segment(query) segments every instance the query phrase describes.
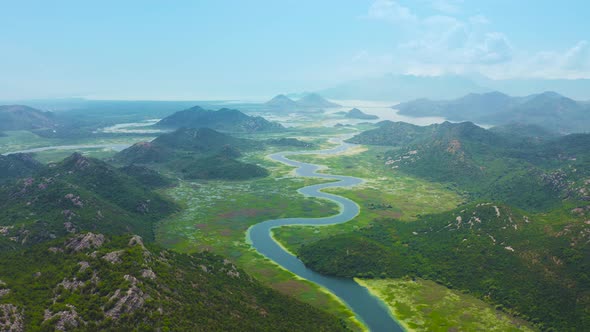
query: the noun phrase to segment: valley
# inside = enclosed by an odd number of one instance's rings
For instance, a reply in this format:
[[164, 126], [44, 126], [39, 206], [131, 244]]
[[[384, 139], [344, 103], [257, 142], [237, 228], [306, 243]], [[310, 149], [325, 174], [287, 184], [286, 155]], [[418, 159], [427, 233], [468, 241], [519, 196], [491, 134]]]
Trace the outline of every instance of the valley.
[[576, 0], [563, 4], [550, 1], [378, 0], [356, 1], [87, 1], [3, 1], [0, 28], [0, 90], [0, 332], [97, 331], [176, 332], [472, 332], [590, 332], [590, 37], [589, 2]]
[[[3, 152], [29, 152], [39, 162], [60, 165], [88, 163], [104, 168], [95, 158], [104, 160], [151, 188], [175, 206], [157, 219], [149, 232], [131, 231], [167, 249], [186, 254], [208, 252], [228, 259], [264, 285], [334, 315], [351, 330], [386, 330], [376, 317], [363, 322], [368, 303], [361, 297], [379, 297], [379, 309], [388, 304], [390, 311], [382, 313], [381, 317], [393, 317], [406, 330], [431, 330], [433, 326], [465, 329], [501, 326], [519, 329], [536, 329], [535, 325], [520, 318], [522, 312], [502, 306], [499, 298], [482, 298], [476, 290], [460, 283], [455, 291], [457, 277], [439, 273], [435, 263], [426, 263], [436, 269], [427, 273], [410, 264], [406, 267], [389, 248], [399, 252], [407, 252], [396, 244], [374, 239], [373, 231], [407, 239], [418, 233], [423, 219], [467, 207], [473, 201], [495, 198], [473, 186], [469, 176], [482, 177], [477, 173], [463, 172], [460, 176], [440, 178], [440, 171], [417, 168], [404, 168], [426, 149], [455, 144], [453, 139], [461, 141], [454, 149], [474, 149], [461, 152], [459, 163], [451, 160], [453, 167], [472, 169], [464, 155], [476, 162], [491, 162], [487, 154], [547, 161], [540, 170], [551, 173], [557, 163], [547, 158], [553, 154], [576, 155], [577, 174], [587, 174], [583, 162], [585, 157], [577, 147], [584, 142], [583, 138], [570, 139], [566, 145], [551, 143], [561, 138], [551, 135], [538, 142], [529, 141], [529, 136], [513, 136], [511, 129], [491, 133], [476, 126], [463, 128], [463, 124], [445, 124], [424, 127], [388, 121], [376, 123], [359, 122], [337, 108], [326, 115], [302, 113], [287, 117], [281, 129], [278, 125], [237, 128], [235, 133], [221, 132], [206, 128], [159, 128], [156, 120], [128, 122], [93, 131], [110, 135], [94, 138], [46, 138], [24, 131], [9, 131], [1, 138]], [[330, 225], [289, 225], [264, 230], [271, 236], [251, 244], [249, 231], [269, 220], [296, 220], [303, 224], [330, 216], [343, 216], [343, 223]], [[326, 186], [321, 195], [337, 195], [358, 206], [358, 214], [347, 212], [347, 205], [300, 194], [299, 190], [308, 186]], [[578, 205], [550, 188], [546, 200], [564, 207], [551, 209], [551, 215], [561, 220]], [[535, 205], [525, 204], [520, 207], [533, 210], [525, 218], [551, 223], [556, 231], [561, 227], [572, 228], [566, 221], [560, 226], [549, 217], [540, 216]], [[335, 289], [331, 278], [314, 272], [348, 278], [349, 287], [362, 292], [350, 298], [346, 297], [358, 291]], [[330, 185], [333, 175], [363, 179], [352, 188]], [[296, 173], [293, 167], [301, 162], [319, 165], [320, 178], [305, 172]], [[39, 229], [37, 225], [25, 232], [16, 233], [14, 228], [7, 227], [5, 237], [23, 241]], [[73, 212], [74, 233], [88, 229], [97, 230], [96, 226], [85, 226], [84, 213]], [[500, 135], [494, 142], [506, 142], [506, 148], [481, 148], [489, 135]], [[541, 145], [532, 154], [519, 157], [513, 152], [524, 144]], [[314, 151], [339, 147], [337, 137], [345, 137], [356, 144], [345, 144], [330, 154]], [[426, 139], [433, 131], [443, 139], [432, 146]], [[121, 230], [108, 226], [101, 231], [114, 235], [121, 234]], [[286, 261], [300, 262], [294, 256], [300, 257], [311, 270], [301, 265], [304, 270]], [[11, 218], [22, 207], [13, 207], [4, 213]], [[429, 161], [420, 167], [430, 167], [447, 159]], [[471, 316], [470, 321], [454, 318], [461, 314]], [[53, 237], [67, 234], [55, 227]], [[485, 235], [497, 241], [502, 240], [488, 231]], [[15, 245], [4, 240], [0, 244], [15, 249]], [[276, 249], [260, 249], [268, 246], [277, 240]], [[514, 170], [513, 164], [501, 164], [497, 166]], [[357, 257], [361, 252], [370, 253], [372, 257]], [[80, 202], [90, 199], [81, 191]], [[263, 128], [261, 133], [242, 128]], [[282, 159], [281, 150], [294, 162]], [[207, 171], [211, 165], [222, 172]], [[81, 155], [70, 156], [73, 151], [82, 151]], [[41, 232], [36, 241], [45, 241]], [[458, 296], [465, 305], [456, 305]], [[474, 144], [469, 141], [474, 134], [477, 139]], [[515, 250], [515, 244], [507, 245], [503, 246]], [[43, 184], [48, 175], [38, 178]], [[330, 265], [324, 265], [324, 258], [330, 260]], [[285, 258], [276, 254], [284, 250]], [[486, 315], [474, 315], [485, 310]], [[391, 262], [400, 266], [392, 269]], [[201, 107], [190, 111], [201, 112]], [[560, 151], [564, 145], [569, 151]]]

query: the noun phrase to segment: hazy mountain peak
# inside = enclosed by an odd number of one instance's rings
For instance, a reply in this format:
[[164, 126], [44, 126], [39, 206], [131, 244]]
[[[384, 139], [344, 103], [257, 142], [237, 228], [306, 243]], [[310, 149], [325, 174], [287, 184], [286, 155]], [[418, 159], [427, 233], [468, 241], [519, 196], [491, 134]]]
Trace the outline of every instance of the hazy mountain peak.
[[329, 101], [324, 98], [318, 94], [316, 93], [311, 93], [306, 95], [300, 99], [296, 102], [298, 106], [303, 107], [316, 107], [320, 108], [324, 107], [328, 108], [333, 107], [339, 107], [341, 106], [337, 104]]
[[378, 119], [378, 116], [373, 115], [364, 113], [360, 109], [356, 108], [354, 108], [344, 114], [348, 118], [371, 120]]
[[43, 128], [50, 128], [55, 126], [56, 122], [54, 118], [54, 114], [50, 112], [46, 112], [24, 105], [4, 105], [0, 107], [0, 130], [27, 130]]

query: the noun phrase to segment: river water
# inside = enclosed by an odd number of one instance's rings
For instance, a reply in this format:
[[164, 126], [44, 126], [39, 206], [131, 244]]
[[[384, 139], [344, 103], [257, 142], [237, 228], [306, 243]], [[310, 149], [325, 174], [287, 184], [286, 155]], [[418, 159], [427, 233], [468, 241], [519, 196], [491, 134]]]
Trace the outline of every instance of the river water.
[[341, 196], [322, 192], [321, 189], [336, 187], [350, 187], [363, 183], [362, 179], [354, 177], [317, 173], [323, 166], [295, 161], [286, 158], [290, 155], [309, 154], [336, 154], [347, 150], [353, 145], [340, 141], [340, 145], [333, 149], [317, 151], [293, 152], [281, 152], [268, 156], [273, 160], [296, 167], [296, 175], [301, 176], [338, 180], [334, 182], [312, 185], [299, 189], [298, 192], [306, 196], [327, 199], [337, 203], [340, 207], [340, 213], [332, 216], [321, 218], [289, 218], [270, 220], [265, 221], [252, 226], [248, 229], [247, 236], [248, 241], [260, 253], [291, 272], [303, 278], [323, 286], [343, 301], [355, 313], [356, 317], [368, 327], [370, 331], [376, 332], [387, 331], [403, 331], [399, 324], [391, 316], [385, 304], [379, 299], [370, 294], [368, 290], [351, 279], [326, 276], [315, 272], [308, 268], [296, 257], [287, 251], [274, 240], [271, 235], [272, 228], [288, 225], [329, 225], [347, 222], [354, 218], [359, 212], [359, 206], [353, 201]]
[[[273, 160], [296, 167], [295, 173], [299, 176], [311, 177], [335, 180], [334, 182], [312, 185], [299, 189], [298, 192], [306, 196], [331, 200], [339, 205], [341, 212], [332, 216], [321, 218], [289, 218], [269, 220], [257, 224], [249, 228], [247, 234], [247, 241], [263, 255], [272, 260], [284, 268], [299, 276], [322, 286], [341, 299], [355, 314], [358, 320], [362, 322], [372, 332], [391, 331], [403, 331], [399, 324], [393, 319], [384, 303], [379, 299], [370, 294], [368, 290], [351, 279], [332, 277], [319, 274], [308, 268], [296, 257], [289, 253], [274, 240], [271, 235], [271, 228], [287, 225], [329, 225], [347, 222], [354, 218], [359, 212], [359, 206], [353, 201], [341, 196], [322, 192], [321, 189], [336, 187], [350, 187], [363, 183], [362, 179], [354, 177], [317, 173], [323, 166], [295, 161], [286, 158], [290, 155], [313, 154], [336, 154], [345, 151], [353, 146], [353, 144], [344, 143], [342, 138], [332, 141], [340, 144], [336, 147], [331, 149], [317, 151], [285, 152], [276, 153], [268, 156]], [[27, 153], [58, 149], [109, 148], [119, 150], [127, 148], [130, 144], [98, 144], [89, 145], [50, 146], [6, 153], [4, 155], [15, 153]]]

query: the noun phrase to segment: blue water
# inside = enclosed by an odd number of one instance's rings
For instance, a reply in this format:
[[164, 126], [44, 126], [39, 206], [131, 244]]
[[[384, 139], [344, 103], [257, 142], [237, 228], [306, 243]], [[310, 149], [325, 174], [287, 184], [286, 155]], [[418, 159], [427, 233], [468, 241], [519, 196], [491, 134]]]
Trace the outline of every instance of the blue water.
[[271, 236], [271, 228], [287, 225], [325, 225], [343, 223], [353, 219], [359, 212], [359, 206], [354, 202], [348, 199], [337, 195], [321, 192], [321, 189], [333, 187], [350, 187], [362, 183], [362, 179], [351, 177], [318, 173], [322, 166], [290, 160], [286, 156], [300, 154], [334, 154], [348, 149], [353, 145], [342, 142], [338, 147], [329, 150], [296, 152], [282, 152], [268, 156], [272, 159], [297, 168], [295, 173], [300, 176], [338, 180], [333, 182], [308, 186], [297, 190], [302, 194], [307, 196], [328, 199], [337, 203], [340, 207], [340, 214], [322, 218], [289, 218], [269, 220], [254, 225], [248, 229], [248, 239], [254, 248], [265, 256], [296, 275], [325, 287], [342, 300], [369, 329], [374, 332], [389, 331], [403, 331], [399, 324], [392, 318], [383, 302], [369, 293], [367, 289], [351, 279], [325, 276], [308, 269], [299, 259], [282, 248]]

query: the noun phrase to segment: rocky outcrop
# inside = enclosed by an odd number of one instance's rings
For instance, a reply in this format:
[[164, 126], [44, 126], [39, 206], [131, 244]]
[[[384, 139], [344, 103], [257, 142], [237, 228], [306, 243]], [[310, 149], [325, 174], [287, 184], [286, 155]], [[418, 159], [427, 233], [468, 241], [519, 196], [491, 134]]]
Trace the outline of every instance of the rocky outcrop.
[[65, 247], [76, 252], [90, 248], [99, 248], [104, 244], [105, 240], [105, 236], [101, 234], [87, 233], [78, 235], [67, 241]]
[[72, 305], [67, 304], [68, 310], [60, 311], [56, 313], [52, 313], [48, 310], [45, 310], [44, 317], [44, 322], [56, 319], [56, 322], [52, 325], [56, 330], [60, 331], [64, 331], [76, 329], [87, 324], [80, 317], [76, 310], [76, 308]]
[[122, 249], [118, 251], [116, 251], [110, 252], [103, 256], [102, 258], [112, 264], [117, 264], [121, 262], [122, 261], [121, 258], [120, 258], [123, 253]]
[[123, 276], [126, 280], [131, 282], [131, 287], [126, 291], [116, 290], [115, 294], [109, 299], [109, 302], [116, 301], [115, 305], [111, 309], [106, 312], [106, 316], [116, 320], [123, 314], [133, 312], [141, 308], [145, 303], [149, 296], [142, 291], [137, 285], [139, 282], [136, 278], [130, 275]]
[[19, 332], [24, 331], [24, 317], [23, 312], [19, 308], [12, 304], [0, 304], [0, 331], [13, 332]]
[[146, 279], [156, 280], [156, 274], [150, 269], [145, 269], [143, 270], [142, 271], [142, 277]]

